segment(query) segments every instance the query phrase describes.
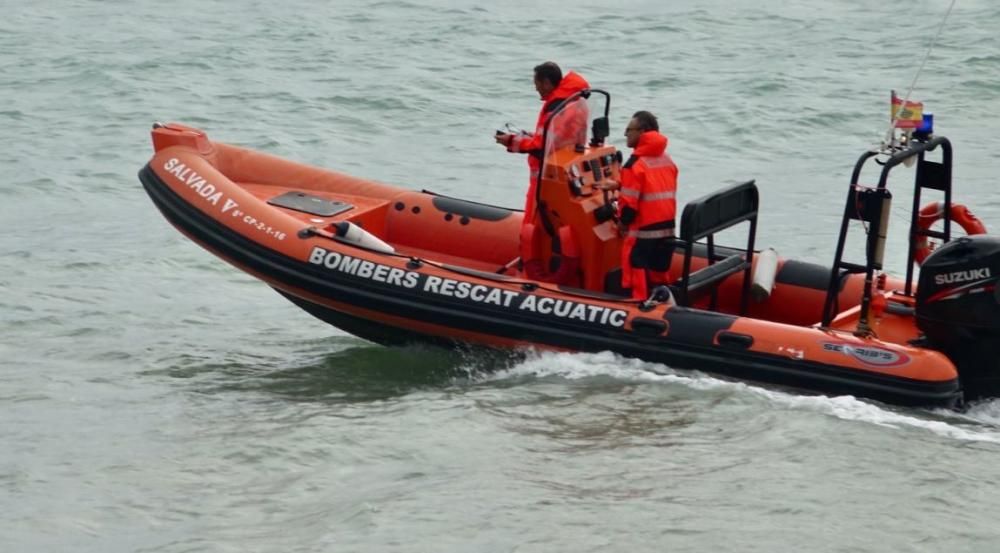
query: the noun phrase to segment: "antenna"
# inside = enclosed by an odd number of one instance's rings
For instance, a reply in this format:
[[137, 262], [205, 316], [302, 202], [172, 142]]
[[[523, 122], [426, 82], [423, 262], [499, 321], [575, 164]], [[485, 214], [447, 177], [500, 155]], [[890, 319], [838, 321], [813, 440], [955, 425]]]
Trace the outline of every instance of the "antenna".
[[924, 68], [931, 52], [942, 32], [945, 24], [957, 1], [958, 0], [952, 0], [940, 24], [936, 33], [930, 43], [923, 59], [912, 81], [910, 86], [897, 109], [894, 102], [889, 126], [883, 143], [883, 147], [888, 149], [894, 146], [899, 146], [898, 139], [895, 135], [896, 121], [900, 114], [906, 109], [909, 99]]

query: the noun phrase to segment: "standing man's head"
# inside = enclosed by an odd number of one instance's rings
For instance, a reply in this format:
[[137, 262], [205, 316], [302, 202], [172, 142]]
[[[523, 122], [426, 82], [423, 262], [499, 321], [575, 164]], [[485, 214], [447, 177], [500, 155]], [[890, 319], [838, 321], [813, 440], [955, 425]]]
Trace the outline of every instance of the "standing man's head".
[[548, 61], [534, 67], [534, 82], [536, 90], [543, 100], [548, 95], [557, 88], [562, 79], [562, 72], [559, 66], [555, 62]]
[[627, 146], [634, 149], [638, 144], [641, 134], [648, 131], [659, 131], [657, 118], [651, 112], [645, 111], [638, 111], [633, 116], [625, 130], [625, 136], [627, 139]]

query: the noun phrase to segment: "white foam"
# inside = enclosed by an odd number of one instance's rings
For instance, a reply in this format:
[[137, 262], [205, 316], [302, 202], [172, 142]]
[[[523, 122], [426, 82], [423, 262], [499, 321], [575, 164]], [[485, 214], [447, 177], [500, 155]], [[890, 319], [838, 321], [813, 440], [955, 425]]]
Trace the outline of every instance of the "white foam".
[[951, 414], [953, 416], [972, 423], [987, 425], [1000, 428], [1000, 399], [995, 399], [987, 401], [978, 402], [972, 405], [963, 413]]
[[606, 351], [592, 354], [540, 352], [530, 353], [527, 359], [508, 370], [494, 376], [500, 378], [524, 376], [550, 377], [554, 376], [573, 380], [605, 376], [623, 380], [644, 382], [681, 383], [694, 389], [705, 390], [736, 386], [747, 387], [743, 384], [723, 381], [697, 372], [687, 372], [682, 375], [666, 366], [623, 357]]
[[[979, 430], [962, 427], [942, 420], [935, 420], [893, 411], [851, 396], [826, 397], [822, 396], [795, 396], [783, 394], [782, 402], [796, 408], [803, 408], [827, 414], [845, 420], [865, 422], [896, 429], [907, 427], [926, 430], [939, 436], [966, 441], [987, 442], [1000, 444], [1000, 432], [989, 430]], [[930, 416], [954, 416], [955, 412], [923, 412]]]
[[[979, 404], [962, 413], [947, 411], [914, 411], [913, 415], [898, 412], [849, 396], [836, 397], [801, 395], [774, 390], [744, 383], [721, 380], [696, 371], [677, 372], [666, 366], [623, 357], [610, 352], [592, 354], [572, 353], [532, 352], [526, 359], [507, 370], [493, 374], [489, 379], [502, 379], [527, 376], [558, 377], [574, 380], [605, 376], [623, 380], [656, 383], [680, 384], [695, 390], [711, 390], [726, 389], [754, 395], [783, 406], [825, 414], [842, 420], [864, 422], [895, 429], [910, 428], [924, 430], [939, 436], [966, 441], [1000, 443], [1000, 400]], [[944, 420], [935, 420], [929, 417], [942, 417], [991, 427], [980, 429], [956, 425]]]

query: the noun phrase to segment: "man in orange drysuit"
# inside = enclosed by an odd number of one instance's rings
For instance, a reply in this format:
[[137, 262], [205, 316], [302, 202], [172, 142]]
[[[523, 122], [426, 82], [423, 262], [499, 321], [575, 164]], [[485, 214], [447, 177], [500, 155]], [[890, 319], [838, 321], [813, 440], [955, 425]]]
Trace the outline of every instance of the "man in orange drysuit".
[[639, 111], [634, 114], [625, 131], [628, 146], [634, 151], [621, 170], [621, 186], [618, 199], [619, 211], [619, 229], [625, 237], [622, 253], [622, 287], [632, 289], [632, 299], [646, 300], [648, 294], [647, 277], [655, 282], [665, 283], [673, 252], [673, 241], [676, 211], [676, 195], [678, 168], [666, 152], [668, 138], [659, 133], [657, 118], [649, 111]]
[[[534, 67], [534, 82], [536, 90], [544, 103], [537, 119], [535, 133], [529, 134], [497, 133], [496, 142], [505, 146], [510, 153], [527, 153], [530, 173], [530, 180], [524, 208], [524, 224], [531, 223], [534, 217], [537, 179], [542, 166], [544, 151], [543, 137], [545, 125], [552, 113], [556, 112], [567, 98], [578, 92], [589, 88], [589, 83], [580, 75], [571, 71], [564, 76], [558, 65], [553, 62], [546, 62]], [[550, 128], [550, 134], [556, 133], [556, 140], [568, 143], [578, 139], [581, 144], [586, 141], [586, 127], [585, 112], [580, 112], [585, 116], [581, 122], [578, 117], [559, 118], [566, 123], [560, 128]]]

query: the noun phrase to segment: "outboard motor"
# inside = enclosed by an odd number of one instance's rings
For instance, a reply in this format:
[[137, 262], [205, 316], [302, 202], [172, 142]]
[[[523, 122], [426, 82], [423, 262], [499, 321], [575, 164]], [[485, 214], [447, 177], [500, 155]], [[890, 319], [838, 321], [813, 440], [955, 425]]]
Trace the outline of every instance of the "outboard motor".
[[956, 239], [947, 243], [931, 254], [922, 264], [916, 296], [916, 325], [925, 333], [929, 347], [942, 351], [953, 361], [958, 369], [966, 399], [989, 397], [1000, 397], [1000, 278], [1000, 238], [986, 235], [976, 235]]

